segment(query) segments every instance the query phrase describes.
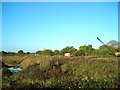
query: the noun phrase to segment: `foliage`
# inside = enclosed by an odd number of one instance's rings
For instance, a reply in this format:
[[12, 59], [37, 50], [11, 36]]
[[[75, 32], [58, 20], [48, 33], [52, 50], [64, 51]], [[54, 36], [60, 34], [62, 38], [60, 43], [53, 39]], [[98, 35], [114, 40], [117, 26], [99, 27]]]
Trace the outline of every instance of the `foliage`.
[[72, 71], [72, 69], [70, 65], [68, 64], [64, 64], [61, 66], [61, 70], [63, 73], [67, 73]]
[[40, 50], [35, 53], [37, 54], [41, 54], [39, 55], [43, 54], [43, 51]]
[[59, 55], [59, 50], [54, 50], [54, 55]]
[[47, 55], [53, 56], [53, 54], [52, 50], [48, 49], [46, 49], [45, 51], [44, 49], [44, 54]]
[[66, 54], [64, 53], [69, 53], [73, 54], [77, 49], [76, 49], [72, 46], [70, 47], [68, 46], [64, 48], [60, 51], [61, 56], [62, 55]]
[[45, 55], [53, 56], [55, 54], [51, 51], [53, 50], [47, 49], [46, 49], [43, 51], [40, 50], [36, 52], [36, 54]]
[[26, 54], [30, 54], [30, 52], [26, 52]]
[[50, 61], [46, 59], [47, 60], [42, 60], [40, 63], [40, 70], [43, 71], [47, 71], [50, 67]]
[[103, 45], [99, 47], [99, 51], [100, 50], [104, 52], [100, 54], [103, 55], [104, 54], [105, 55], [109, 55], [107, 54], [112, 55], [114, 55], [115, 51], [116, 52], [115, 48], [114, 48], [111, 46]]
[[[95, 49], [91, 46], [93, 45], [88, 45], [80, 46], [78, 52], [74, 55], [79, 56], [88, 56], [92, 55], [103, 56], [107, 56], [112, 55], [113, 56], [116, 51], [120, 51], [120, 47], [119, 42], [115, 41], [116, 40], [112, 40], [108, 42], [107, 45], [103, 45], [98, 48], [100, 49]], [[75, 53], [75, 47], [73, 51], [73, 52], [70, 52], [70, 49], [73, 47], [68, 47], [68, 46], [64, 48], [63, 48], [60, 53], [62, 54], [60, 55], [63, 55], [67, 52], [71, 53], [71, 55], [74, 51]], [[117, 47], [119, 48], [114, 48]]]
[[85, 45], [84, 46], [80, 46], [79, 48], [80, 52], [80, 55], [85, 56], [91, 55], [90, 54], [91, 52], [95, 50], [92, 48], [92, 45], [87, 45], [89, 46]]
[[[117, 58], [103, 58], [93, 59], [95, 58], [85, 60], [84, 61], [82, 57], [77, 58], [73, 57], [75, 58], [56, 57], [42, 58], [42, 59], [39, 57], [40, 62], [32, 65], [23, 69], [23, 71], [15, 73], [9, 76], [4, 74], [2, 78], [3, 78], [3, 84], [2, 84], [4, 88], [7, 87], [13, 87], [32, 88], [54, 88], [67, 89], [71, 89], [71, 90], [75, 88], [79, 89], [80, 88], [117, 88], [118, 86], [117, 80], [118, 80], [118, 74]], [[29, 55], [28, 57], [31, 58]], [[36, 60], [35, 60], [36, 62], [38, 61]], [[23, 57], [22, 55], [21, 58]], [[12, 55], [11, 57], [13, 57]], [[27, 59], [29, 58], [25, 58]], [[29, 63], [28, 61], [27, 63]], [[6, 70], [5, 68], [4, 70]], [[35, 59], [35, 56], [34, 57]]]
[[19, 50], [18, 53], [19, 55], [24, 54], [23, 50]]
[[[58, 54], [64, 55], [64, 53], [68, 52], [72, 54], [77, 50], [73, 46], [64, 48], [60, 51], [56, 49], [53, 53], [51, 49], [46, 49], [42, 51], [37, 51], [36, 53], [40, 55], [36, 56], [34, 56], [36, 55], [31, 53], [26, 54], [21, 50], [18, 51], [19, 54], [23, 54], [22, 55], [18, 55], [17, 57], [15, 53], [2, 51], [2, 52], [5, 56], [2, 57], [2, 61], [4, 61], [6, 65], [23, 67], [23, 71], [15, 73], [8, 72], [7, 68], [2, 68], [3, 72], [2, 83], [3, 88], [12, 87], [18, 87], [26, 88], [26, 90], [29, 88], [52, 88], [69, 89], [73, 90], [75, 88], [79, 89], [80, 88], [117, 88], [119, 83], [118, 78], [120, 78], [120, 73], [118, 73], [118, 59], [115, 57], [107, 57], [105, 56], [110, 56], [109, 50], [110, 48], [111, 53], [115, 53], [115, 48], [112, 47], [113, 44], [108, 44], [107, 47], [104, 45], [100, 46], [99, 49], [95, 49], [91, 46], [93, 45], [88, 45], [80, 46], [78, 51], [75, 55], [79, 57], [63, 57]], [[90, 57], [93, 56], [95, 57]]]
[[12, 56], [17, 54], [15, 52], [11, 52], [1, 51], [0, 54], [5, 55], [9, 55]]
[[[93, 55], [100, 56], [111, 56], [109, 55], [113, 56], [113, 55], [117, 50], [117, 52], [120, 51], [120, 42], [113, 40], [109, 41], [106, 45], [102, 45], [98, 48], [100, 49], [95, 49], [91, 46], [93, 45], [84, 45], [79, 47], [79, 50], [78, 50], [72, 46], [68, 46], [62, 49], [61, 51], [57, 50], [52, 51], [51, 49], [40, 50], [36, 51], [36, 54], [43, 55], [48, 55], [46, 56], [50, 55], [48, 56], [59, 55], [64, 55], [66, 53], [70, 53], [71, 55], [74, 54], [73, 56], [95, 56]], [[0, 53], [3, 55], [11, 55], [9, 56], [16, 55], [20, 55], [31, 54], [33, 54], [29, 52], [25, 53], [24, 54], [23, 50], [19, 50], [18, 53], [19, 54], [17, 54], [14, 52], [9, 52], [1, 51]]]
[[3, 54], [8, 54], [8, 52], [2, 51], [0, 52]]

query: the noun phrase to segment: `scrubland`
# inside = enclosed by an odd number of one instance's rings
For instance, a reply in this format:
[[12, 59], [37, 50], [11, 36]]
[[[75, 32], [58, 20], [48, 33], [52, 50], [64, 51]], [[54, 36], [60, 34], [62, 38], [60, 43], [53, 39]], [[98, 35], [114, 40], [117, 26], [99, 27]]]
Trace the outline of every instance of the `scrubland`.
[[33, 54], [28, 54], [30, 55], [11, 56], [4, 56], [3, 55], [2, 60], [6, 65], [11, 66], [18, 67], [22, 68], [22, 71], [18, 72], [11, 72], [11, 74], [6, 74], [7, 70], [4, 66], [2, 72], [3, 70], [2, 76], [3, 74], [2, 81], [2, 86], [4, 89], [11, 88], [15, 89], [22, 88], [28, 89], [35, 88], [50, 88], [65, 89], [69, 89], [73, 90], [75, 88], [79, 89], [80, 88], [118, 88], [120, 75], [119, 75], [118, 71], [120, 71], [118, 67], [119, 60], [120, 58], [114, 57], [101, 57], [83, 56], [73, 57], [55, 56], [46, 56], [40, 55], [36, 56]]

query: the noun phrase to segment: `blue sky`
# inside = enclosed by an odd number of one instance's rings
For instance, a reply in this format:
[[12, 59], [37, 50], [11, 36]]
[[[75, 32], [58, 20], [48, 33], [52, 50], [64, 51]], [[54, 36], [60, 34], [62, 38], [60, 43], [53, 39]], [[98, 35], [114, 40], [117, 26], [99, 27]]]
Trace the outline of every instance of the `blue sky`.
[[118, 40], [118, 3], [116, 2], [87, 2], [83, 3], [83, 2], [76, 3], [72, 2], [67, 3], [63, 2], [59, 3], [55, 2], [45, 2], [47, 3], [41, 2], [37, 3], [33, 2], [22, 2], [18, 2], [20, 3], [14, 2], [9, 3], [11, 2], [5, 3], [6, 2], [2, 3], [2, 50], [9, 51], [17, 51], [21, 49], [25, 51], [35, 52], [38, 50], [50, 49], [54, 50], [56, 49], [60, 50], [65, 47], [68, 46], [73, 46], [78, 49], [81, 45], [85, 45], [92, 44], [94, 48], [98, 48], [101, 44], [96, 38], [96, 37], [100, 37], [105, 43], [109, 42], [111, 40]]

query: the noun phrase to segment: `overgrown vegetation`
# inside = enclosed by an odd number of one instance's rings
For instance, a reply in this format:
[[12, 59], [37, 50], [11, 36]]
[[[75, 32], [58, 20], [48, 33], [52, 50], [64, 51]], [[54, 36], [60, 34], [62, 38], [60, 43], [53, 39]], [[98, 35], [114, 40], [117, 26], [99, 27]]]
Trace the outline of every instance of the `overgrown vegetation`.
[[[53, 56], [58, 55], [62, 55], [62, 57], [65, 53], [69, 53], [72, 54], [76, 51], [78, 52], [73, 55], [76, 56], [109, 56], [114, 54], [115, 52], [120, 51], [120, 42], [114, 41], [116, 40], [112, 40], [107, 43], [107, 48], [106, 45], [103, 45], [101, 46], [97, 49], [93, 48], [93, 46], [91, 45], [86, 45], [80, 46], [78, 50], [74, 47], [72, 46], [68, 46], [64, 48], [61, 50], [55, 50], [53, 51], [49, 49], [41, 50], [36, 51], [36, 53], [31, 53], [32, 54], [46, 55]], [[24, 52], [23, 50], [19, 50], [17, 53], [13, 52], [9, 52], [1, 51], [0, 53], [2, 53], [2, 55], [8, 55], [6, 56], [11, 55], [9, 56], [14, 55], [19, 56], [23, 55], [27, 55], [30, 54], [30, 52]]]
[[[74, 46], [68, 47], [68, 46], [59, 51], [60, 50], [55, 50], [53, 51], [49, 49], [48, 49], [41, 51], [37, 51], [36, 53], [24, 52], [23, 50], [19, 50], [17, 53], [13, 52], [7, 52], [3, 51], [1, 52], [2, 56], [2, 64], [3, 62], [2, 68], [0, 72], [1, 75], [2, 73], [2, 87], [5, 88], [23, 88], [27, 89], [40, 88], [50, 88], [69, 89], [73, 90], [75, 88], [79, 89], [80, 88], [118, 88], [120, 76], [118, 65], [119, 61], [119, 57], [114, 57], [109, 53], [108, 49], [113, 53], [120, 50], [120, 48], [115, 46], [117, 45], [111, 43], [111, 40], [107, 47], [103, 45], [98, 48], [100, 49], [95, 49], [91, 46], [93, 45], [88, 45], [80, 46], [78, 51], [79, 52], [75, 53], [74, 57], [64, 57], [63, 55], [68, 52], [72, 54], [73, 53], [77, 51], [77, 49], [73, 47]], [[18, 67], [22, 68], [22, 71], [18, 72], [12, 72], [8, 70], [8, 66], [9, 68], [10, 66], [14, 67]]]
[[[41, 59], [40, 55], [39, 58], [35, 59], [36, 63], [30, 64], [26, 67], [20, 72], [13, 72], [13, 74], [11, 75], [3, 75], [3, 84], [2, 84], [4, 88], [7, 87], [11, 87], [15, 88], [15, 87], [19, 88], [23, 87], [22, 88], [59, 88], [64, 89], [85, 88], [117, 88], [118, 86], [118, 59], [116, 58], [98, 58], [80, 57], [71, 57], [73, 58], [65, 57], [45, 57]], [[37, 59], [41, 60], [37, 63]], [[33, 58], [36, 58], [36, 56], [33, 56]], [[27, 64], [23, 63], [21, 63], [25, 65]], [[27, 63], [32, 63], [30, 62], [29, 62]], [[21, 57], [22, 59], [22, 56]]]

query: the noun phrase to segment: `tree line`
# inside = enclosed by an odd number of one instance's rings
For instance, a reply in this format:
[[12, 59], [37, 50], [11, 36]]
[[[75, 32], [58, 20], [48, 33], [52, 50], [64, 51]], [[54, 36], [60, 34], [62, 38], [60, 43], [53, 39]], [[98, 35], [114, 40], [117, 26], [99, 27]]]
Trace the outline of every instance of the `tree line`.
[[51, 56], [58, 55], [64, 55], [66, 53], [74, 54], [74, 56], [87, 56], [96, 55], [100, 55], [105, 56], [103, 55], [107, 56], [105, 55], [110, 55], [116, 52], [120, 51], [120, 42], [113, 40], [110, 41], [105, 45], [100, 46], [98, 49], [93, 48], [93, 46], [91, 45], [86, 45], [80, 46], [78, 50], [73, 46], [68, 46], [64, 48], [61, 50], [56, 50], [52, 51], [51, 49], [39, 50], [34, 53], [26, 52], [22, 51], [24, 50], [19, 50], [17, 53], [13, 52], [9, 52], [1, 51], [0, 54], [5, 55], [19, 55], [32, 54], [47, 55]]

